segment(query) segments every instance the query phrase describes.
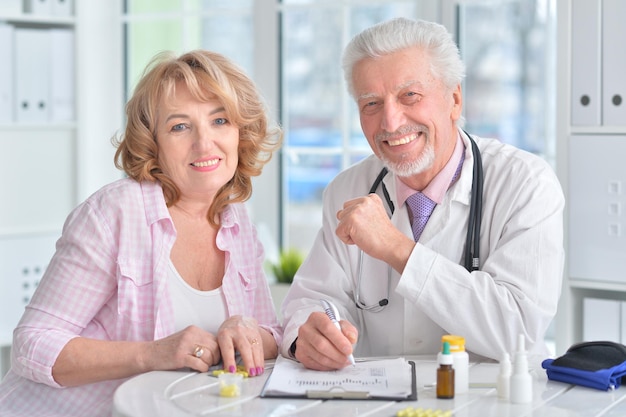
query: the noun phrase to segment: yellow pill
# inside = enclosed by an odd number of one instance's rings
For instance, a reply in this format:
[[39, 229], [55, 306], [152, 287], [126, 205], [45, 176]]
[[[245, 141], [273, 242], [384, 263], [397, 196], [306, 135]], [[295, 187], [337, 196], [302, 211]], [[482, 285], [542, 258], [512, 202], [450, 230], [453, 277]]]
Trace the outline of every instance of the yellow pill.
[[212, 373], [213, 376], [218, 376], [226, 372], [225, 370], [213, 370]]
[[413, 411], [413, 407], [408, 407], [397, 411], [396, 416], [399, 417], [410, 417], [411, 412]]
[[240, 396], [240, 390], [238, 385], [236, 384], [232, 384], [230, 385], [225, 385], [221, 387], [220, 388], [220, 396], [225, 397], [236, 397]]

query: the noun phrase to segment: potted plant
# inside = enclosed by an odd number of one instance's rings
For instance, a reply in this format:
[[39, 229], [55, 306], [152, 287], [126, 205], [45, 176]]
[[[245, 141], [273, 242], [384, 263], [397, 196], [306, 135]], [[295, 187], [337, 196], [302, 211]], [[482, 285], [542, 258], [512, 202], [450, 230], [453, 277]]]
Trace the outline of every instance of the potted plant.
[[271, 264], [271, 269], [275, 276], [278, 283], [291, 284], [296, 273], [304, 259], [304, 255], [296, 249], [292, 248], [280, 251], [278, 262]]
[[271, 285], [270, 288], [278, 317], [281, 318], [281, 306], [297, 271], [304, 260], [304, 255], [298, 250], [291, 248], [292, 249], [283, 250], [279, 253], [279, 257], [276, 263], [269, 262], [269, 268], [276, 278], [276, 283]]

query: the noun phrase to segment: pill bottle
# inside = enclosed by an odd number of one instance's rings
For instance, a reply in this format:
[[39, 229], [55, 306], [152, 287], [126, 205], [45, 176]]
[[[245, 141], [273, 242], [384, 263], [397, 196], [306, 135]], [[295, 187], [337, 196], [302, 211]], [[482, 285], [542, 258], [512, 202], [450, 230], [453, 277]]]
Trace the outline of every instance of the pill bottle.
[[510, 379], [509, 394], [511, 403], [518, 404], [524, 404], [532, 402], [532, 378], [529, 372], [529, 368], [527, 354], [525, 348], [525, 341], [524, 336], [520, 334], [518, 337], [518, 349], [514, 356], [513, 371]]
[[218, 376], [219, 386], [219, 395], [222, 397], [240, 397], [242, 388], [243, 375], [236, 373], [223, 373]]
[[455, 371], [453, 367], [453, 359], [450, 350], [449, 342], [443, 342], [442, 350], [438, 356], [439, 367], [437, 371], [436, 394], [437, 398], [444, 399], [449, 399], [454, 398], [455, 390], [455, 384], [454, 380], [455, 376]]
[[450, 346], [450, 351], [453, 358], [453, 364], [455, 371], [455, 394], [467, 393], [469, 389], [469, 356], [465, 349], [465, 341], [464, 337], [456, 335], [442, 335], [442, 342], [448, 342]]
[[510, 395], [510, 387], [511, 369], [511, 365], [510, 356], [508, 352], [504, 352], [502, 358], [499, 363], [499, 373], [497, 383], [497, 390], [499, 398], [506, 400], [508, 400]]

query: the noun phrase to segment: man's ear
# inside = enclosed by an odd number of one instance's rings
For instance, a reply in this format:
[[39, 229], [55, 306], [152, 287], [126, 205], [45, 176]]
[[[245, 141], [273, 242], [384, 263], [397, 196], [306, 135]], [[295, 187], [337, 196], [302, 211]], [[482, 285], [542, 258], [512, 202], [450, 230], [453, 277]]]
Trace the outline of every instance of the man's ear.
[[463, 98], [462, 93], [461, 86], [459, 83], [452, 92], [452, 96], [453, 104], [451, 110], [451, 120], [456, 121], [460, 119], [462, 115], [462, 110]]

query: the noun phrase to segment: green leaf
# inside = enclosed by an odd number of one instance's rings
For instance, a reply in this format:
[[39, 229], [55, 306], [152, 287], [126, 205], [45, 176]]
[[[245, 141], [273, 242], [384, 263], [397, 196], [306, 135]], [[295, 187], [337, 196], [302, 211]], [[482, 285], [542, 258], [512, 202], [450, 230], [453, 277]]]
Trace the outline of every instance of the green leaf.
[[272, 269], [276, 278], [279, 283], [291, 283], [297, 271], [301, 265], [304, 259], [304, 255], [299, 251], [295, 249], [282, 250], [279, 257], [279, 263], [271, 265]]

